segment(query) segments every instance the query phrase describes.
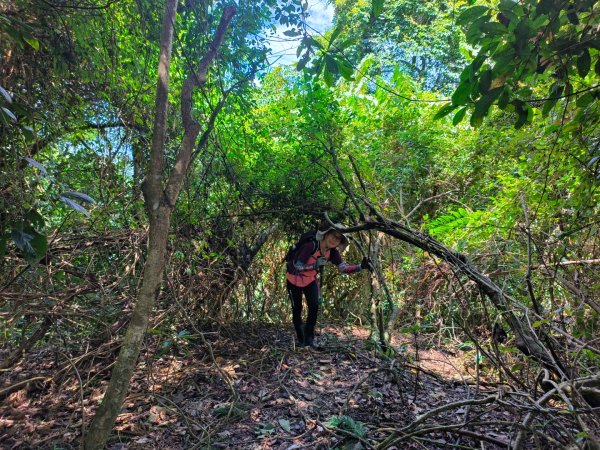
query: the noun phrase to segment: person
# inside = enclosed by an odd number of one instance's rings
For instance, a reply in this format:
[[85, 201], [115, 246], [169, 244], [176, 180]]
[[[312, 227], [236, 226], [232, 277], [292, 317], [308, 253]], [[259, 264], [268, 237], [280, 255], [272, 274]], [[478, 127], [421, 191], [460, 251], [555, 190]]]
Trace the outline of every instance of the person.
[[[344, 262], [340, 253], [348, 244], [347, 237], [335, 228], [329, 228], [324, 231], [316, 231], [315, 239], [306, 242], [298, 248], [286, 271], [287, 287], [292, 306], [293, 323], [297, 336], [299, 346], [306, 346], [319, 349], [314, 342], [314, 332], [318, 313], [320, 293], [320, 287], [317, 281], [317, 275], [328, 260], [335, 265], [341, 273], [348, 274], [357, 273], [364, 269], [373, 270], [368, 258], [364, 258], [361, 264], [349, 264]], [[303, 306], [302, 299], [303, 293], [306, 299], [308, 312], [305, 325], [302, 320], [302, 312]]]

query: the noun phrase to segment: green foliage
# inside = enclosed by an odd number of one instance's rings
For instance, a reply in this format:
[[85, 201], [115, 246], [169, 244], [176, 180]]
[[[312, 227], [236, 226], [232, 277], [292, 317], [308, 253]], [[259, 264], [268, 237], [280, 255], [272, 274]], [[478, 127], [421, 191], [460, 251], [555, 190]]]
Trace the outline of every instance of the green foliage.
[[259, 439], [265, 438], [270, 436], [276, 433], [276, 428], [274, 427], [276, 426], [271, 423], [267, 423], [263, 424], [259, 424], [259, 426], [254, 429], [254, 432]]
[[224, 403], [215, 405], [213, 410], [213, 414], [218, 417], [226, 417], [241, 418], [247, 416], [251, 406], [245, 403], [239, 402], [234, 402], [230, 403]]
[[[359, 200], [360, 212], [343, 192], [331, 159], [333, 153], [354, 194], [370, 201], [385, 216], [419, 230], [460, 252], [526, 307], [532, 304], [524, 279], [530, 252], [534, 263], [530, 281], [543, 313], [531, 321], [536, 332], [555, 324], [586, 343], [598, 335], [598, 317], [583, 302], [600, 289], [595, 267], [559, 264], [564, 261], [597, 259], [600, 161], [597, 125], [598, 48], [588, 29], [598, 25], [589, 2], [442, 2], [337, 0], [335, 26], [322, 36], [308, 36], [301, 19], [302, 4], [294, 2], [245, 2], [203, 90], [194, 98], [194, 114], [202, 125], [224, 90], [231, 90], [205, 151], [197, 155], [173, 214], [167, 282], [158, 299], [170, 308], [183, 304], [186, 320], [257, 319], [276, 322], [290, 319], [281, 261], [289, 240], [321, 221], [324, 210], [349, 225], [373, 215]], [[151, 128], [161, 11], [157, 4], [147, 2], [112, 4], [102, 11], [63, 10], [60, 17], [35, 2], [18, 1], [28, 20], [0, 17], [1, 51], [12, 50], [13, 59], [3, 64], [0, 94], [0, 123], [0, 202], [0, 250], [3, 282], [9, 282], [21, 268], [49, 253], [54, 259], [46, 266], [37, 265], [9, 288], [44, 298], [59, 298], [62, 290], [81, 293], [59, 307], [72, 308], [77, 321], [57, 323], [53, 336], [77, 344], [122, 317], [124, 304], [136, 289], [144, 253], [145, 220], [139, 188], [152, 136]], [[496, 314], [469, 283], [459, 283], [445, 264], [394, 240], [381, 237], [380, 262], [393, 299], [409, 320], [400, 324], [400, 332], [414, 334], [442, 331], [467, 344], [460, 325], [485, 336], [486, 314]], [[222, 3], [180, 4], [172, 68], [171, 110], [177, 111], [180, 86], [205, 51]], [[359, 322], [369, 315], [363, 276], [327, 278], [326, 314], [335, 319]], [[277, 21], [291, 25], [286, 36], [301, 37], [298, 69], [263, 66], [268, 43], [261, 31], [273, 11]], [[150, 333], [158, 335], [158, 356], [184, 347], [192, 337], [180, 332], [184, 314], [170, 314]], [[16, 304], [2, 305], [6, 337], [18, 343], [38, 329]], [[170, 115], [165, 160], [170, 165], [180, 144], [182, 125], [177, 114]], [[365, 427], [347, 416], [334, 416], [328, 424], [365, 437]], [[571, 358], [585, 370], [597, 364], [597, 356], [585, 348]], [[230, 403], [214, 408], [216, 416], [247, 415], [245, 408]], [[275, 224], [278, 228], [258, 253], [252, 254], [258, 235]], [[100, 247], [96, 253], [61, 243], [80, 240]], [[257, 437], [273, 435], [276, 424], [266, 424], [256, 430]], [[353, 245], [343, 257], [351, 263], [363, 257]], [[8, 31], [9, 27], [26, 30], [40, 45]], [[46, 237], [52, 234], [66, 254], [57, 255]], [[528, 368], [525, 361], [510, 361], [515, 375]], [[510, 344], [499, 351], [512, 360], [518, 351]], [[366, 245], [378, 236], [364, 232], [359, 239]], [[28, 309], [35, 311], [57, 305], [40, 302]], [[439, 107], [449, 88], [451, 100]], [[288, 432], [291, 424], [279, 421], [279, 426]], [[366, 343], [376, 351], [376, 340]]]
[[[460, 36], [452, 24], [452, 15], [447, 3], [427, 3], [405, 0], [362, 2], [351, 0], [336, 2], [335, 27], [320, 37], [305, 33], [297, 52], [299, 59], [297, 69], [304, 70], [314, 78], [321, 77], [328, 87], [341, 78], [350, 81], [355, 77], [382, 75], [389, 77], [393, 67], [410, 76], [426, 88], [446, 90], [446, 84], [458, 78], [458, 69], [463, 59], [459, 51]], [[366, 73], [358, 67], [363, 59], [369, 57], [377, 58], [378, 63]]]
[[367, 433], [367, 430], [362, 422], [356, 421], [351, 417], [346, 415], [339, 415], [337, 416], [332, 416], [327, 420], [326, 425], [330, 427], [339, 428], [343, 430], [347, 431], [353, 434], [358, 437], [365, 437]]
[[[600, 40], [594, 30], [598, 27], [598, 16], [592, 12], [596, 1], [562, 2], [552, 0], [516, 2], [503, 0], [490, 7], [486, 5], [465, 6], [455, 22], [464, 28], [467, 43], [477, 49], [472, 61], [462, 72], [459, 84], [452, 96], [452, 102], [439, 109], [438, 118], [446, 115], [460, 107], [467, 107], [471, 112], [471, 126], [480, 126], [494, 103], [500, 109], [513, 115], [516, 129], [532, 122], [535, 111], [541, 108], [541, 114], [546, 116], [560, 106], [560, 115], [569, 119], [568, 131], [575, 130], [579, 124], [591, 121], [597, 122], [598, 113], [597, 109], [599, 73], [591, 70], [593, 60], [598, 61]], [[454, 123], [459, 123], [465, 115], [464, 108], [454, 115]]]

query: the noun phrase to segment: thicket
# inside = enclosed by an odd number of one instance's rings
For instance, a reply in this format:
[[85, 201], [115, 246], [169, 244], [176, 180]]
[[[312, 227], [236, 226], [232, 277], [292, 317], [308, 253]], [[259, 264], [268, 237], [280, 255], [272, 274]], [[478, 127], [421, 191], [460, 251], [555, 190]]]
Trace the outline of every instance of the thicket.
[[[539, 416], [568, 413], [572, 428], [561, 430], [561, 445], [598, 446], [600, 296], [600, 153], [598, 127], [598, 12], [594, 2], [420, 2], [397, 0], [381, 2], [336, 1], [336, 26], [322, 37], [307, 28], [303, 6], [294, 2], [243, 2], [205, 83], [193, 96], [193, 117], [204, 126], [214, 114], [214, 129], [198, 144], [171, 215], [163, 280], [148, 332], [162, 354], [197, 337], [197, 330], [230, 322], [260, 321], [287, 323], [290, 315], [282, 261], [288, 246], [307, 228], [340, 222], [355, 232], [346, 259], [355, 262], [368, 255], [376, 262], [376, 273], [345, 278], [327, 271], [324, 283], [326, 320], [369, 325], [373, 344], [390, 358], [402, 351], [389, 343], [390, 332], [431, 333], [455, 346], [471, 349], [481, 370], [529, 396], [540, 386], [547, 394], [514, 403], [523, 413], [516, 445], [522, 445]], [[147, 257], [148, 217], [141, 188], [149, 166], [162, 10], [151, 1], [62, 5], [32, 0], [0, 5], [0, 193], [0, 319], [3, 343], [1, 369], [8, 370], [36, 348], [51, 348], [59, 359], [67, 355], [82, 368], [93, 356], [115, 354], [130, 317]], [[166, 179], [175, 162], [184, 132], [178, 93], [207, 50], [219, 22], [221, 7], [210, 2], [186, 2], [180, 9], [175, 32], [162, 177]], [[264, 66], [269, 39], [263, 30], [272, 14], [301, 39], [299, 68]], [[545, 409], [552, 398], [555, 410]]]

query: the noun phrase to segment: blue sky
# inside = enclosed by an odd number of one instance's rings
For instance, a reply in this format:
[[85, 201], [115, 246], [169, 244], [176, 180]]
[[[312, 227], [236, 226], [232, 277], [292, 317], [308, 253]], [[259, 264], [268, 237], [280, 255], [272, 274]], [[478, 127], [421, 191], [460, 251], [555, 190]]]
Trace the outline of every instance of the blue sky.
[[[269, 59], [270, 63], [276, 65], [285, 65], [297, 62], [296, 51], [300, 41], [301, 37], [293, 38], [288, 37], [282, 34], [288, 28], [278, 27], [276, 34], [270, 40], [272, 51], [272, 55]], [[325, 0], [308, 0], [308, 15], [307, 22], [310, 27], [315, 30], [308, 30], [314, 34], [316, 29], [320, 34], [330, 28], [333, 18], [333, 7]]]

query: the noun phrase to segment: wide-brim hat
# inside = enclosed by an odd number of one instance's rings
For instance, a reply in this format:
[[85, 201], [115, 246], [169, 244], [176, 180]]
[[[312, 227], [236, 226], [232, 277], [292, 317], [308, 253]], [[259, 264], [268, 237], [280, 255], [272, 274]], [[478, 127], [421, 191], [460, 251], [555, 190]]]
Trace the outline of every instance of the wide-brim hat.
[[316, 237], [317, 241], [321, 241], [327, 233], [334, 231], [341, 235], [341, 241], [337, 248], [342, 252], [348, 245], [348, 238], [344, 234], [339, 228], [343, 228], [343, 224], [336, 223], [335, 225], [324, 230], [317, 230]]

